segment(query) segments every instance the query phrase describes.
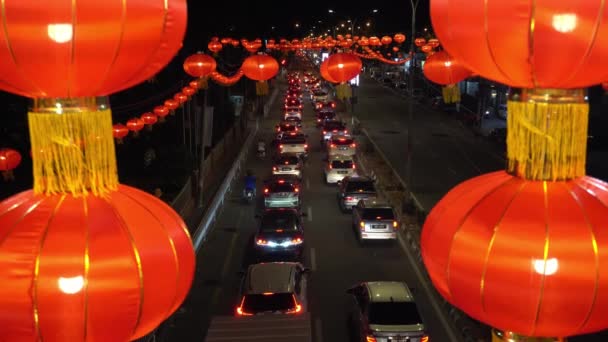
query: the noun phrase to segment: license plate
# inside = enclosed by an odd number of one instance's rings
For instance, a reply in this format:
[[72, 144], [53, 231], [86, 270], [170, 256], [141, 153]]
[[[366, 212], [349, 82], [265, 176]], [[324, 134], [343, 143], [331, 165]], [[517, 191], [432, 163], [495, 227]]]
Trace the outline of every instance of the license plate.
[[385, 229], [386, 227], [386, 225], [384, 224], [372, 224], [371, 227], [373, 229]]
[[292, 149], [293, 148], [297, 147], [297, 145], [291, 145]]
[[280, 169], [282, 170], [280, 171], [291, 171], [291, 168], [286, 167], [284, 167]]
[[339, 150], [346, 150], [349, 148], [347, 147], [340, 147]]
[[336, 173], [341, 174], [348, 174], [348, 171], [339, 171]]

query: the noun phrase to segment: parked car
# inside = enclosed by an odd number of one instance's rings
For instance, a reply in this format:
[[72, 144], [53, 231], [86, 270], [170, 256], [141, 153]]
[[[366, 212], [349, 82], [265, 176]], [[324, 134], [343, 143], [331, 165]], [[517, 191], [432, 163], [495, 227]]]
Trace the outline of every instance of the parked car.
[[375, 183], [371, 178], [362, 176], [357, 176], [355, 177], [346, 177], [338, 183], [339, 187], [338, 194], [338, 201], [340, 209], [345, 212], [351, 210], [353, 206], [357, 205], [359, 201], [366, 199], [378, 198], [378, 194], [375, 185]]
[[328, 184], [335, 184], [341, 181], [346, 177], [352, 177], [357, 175], [356, 170], [356, 164], [352, 156], [335, 155], [337, 156], [330, 157], [324, 171], [325, 177], [325, 182]]
[[256, 254], [259, 256], [276, 255], [286, 255], [298, 257], [301, 256], [304, 240], [304, 234], [301, 217], [305, 215], [296, 209], [284, 208], [278, 209], [267, 209], [260, 215], [255, 216], [260, 220], [257, 232], [254, 237]]
[[249, 266], [241, 284], [241, 299], [239, 304], [236, 309], [236, 316], [248, 316], [268, 314], [300, 314], [307, 311], [307, 277], [310, 271], [301, 264], [293, 262], [273, 262], [269, 263], [262, 263]]
[[346, 291], [352, 296], [351, 313], [348, 320], [351, 331], [357, 341], [367, 342], [372, 341], [397, 341], [420, 342], [429, 342], [429, 338], [411, 290], [406, 283], [389, 281], [375, 281], [358, 284]]
[[352, 215], [353, 227], [356, 233], [358, 241], [383, 239], [381, 240], [396, 240], [399, 226], [394, 210], [387, 202], [376, 199], [366, 199], [360, 201], [352, 210]]

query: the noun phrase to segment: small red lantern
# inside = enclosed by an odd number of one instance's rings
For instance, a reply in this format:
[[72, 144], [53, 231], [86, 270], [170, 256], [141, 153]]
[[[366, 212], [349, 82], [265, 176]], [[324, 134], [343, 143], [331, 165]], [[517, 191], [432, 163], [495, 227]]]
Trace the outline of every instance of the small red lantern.
[[178, 107], [179, 109], [179, 102], [173, 99], [169, 99], [164, 102], [164, 106], [169, 109], [170, 113], [171, 113], [177, 109]]
[[189, 97], [195, 94], [196, 92], [196, 88], [193, 88], [189, 86], [187, 86], [182, 88], [182, 93]]
[[379, 38], [375, 36], [373, 36], [369, 38], [369, 45], [374, 46], [378, 46], [382, 45], [382, 44]]
[[435, 83], [443, 85], [448, 85], [457, 83], [465, 79], [471, 75], [471, 72], [464, 67], [459, 61], [452, 58], [444, 51], [440, 51], [427, 58], [423, 70], [425, 77]]
[[224, 45], [229, 44], [231, 42], [231, 38], [223, 38], [219, 41]]
[[2, 172], [3, 177], [5, 181], [14, 180], [13, 170], [20, 164], [22, 158], [19, 152], [16, 150], [8, 148], [2, 148], [0, 151], [0, 172]]
[[216, 70], [217, 64], [214, 58], [206, 54], [201, 53], [197, 53], [190, 56], [184, 61], [183, 68], [187, 74], [193, 77], [206, 77], [212, 72]]
[[222, 46], [223, 47], [221, 43], [217, 41], [213, 41], [208, 44], [208, 48], [211, 52], [216, 53], [222, 50]]
[[189, 87], [193, 88], [194, 89], [199, 89], [200, 85], [200, 81], [198, 80], [194, 80], [189, 83]]
[[391, 44], [393, 39], [389, 36], [383, 36], [381, 39], [381, 44], [383, 45], [387, 45]]
[[426, 39], [424, 38], [417, 38], [414, 40], [414, 44], [418, 47], [421, 47], [425, 45], [426, 45]]
[[240, 43], [238, 40], [232, 40], [231, 43], [232, 46], [236, 48], [237, 47], [241, 44]]
[[334, 79], [339, 82], [346, 82], [352, 79], [358, 75], [361, 71], [362, 66], [362, 62], [360, 58], [353, 54], [349, 53], [337, 53], [329, 56], [327, 60], [327, 70], [329, 75]]
[[151, 129], [151, 125], [153, 125], [158, 121], [158, 117], [153, 113], [149, 112], [145, 112], [147, 113], [142, 114], [140, 118], [144, 123], [146, 125], [150, 127]]
[[399, 47], [396, 46], [391, 49], [395, 52], [398, 52], [399, 51]]
[[393, 39], [396, 43], [400, 44], [404, 42], [406, 40], [406, 36], [405, 35], [401, 33], [398, 33], [394, 35]]
[[182, 104], [188, 101], [188, 96], [180, 92], [174, 95], [174, 99], [180, 103], [178, 104]]
[[162, 119], [161, 120], [169, 114], [169, 110], [167, 107], [163, 106], [155, 106], [153, 110], [154, 114], [155, 114]]
[[433, 39], [429, 39], [427, 43], [429, 45], [434, 49], [435, 49], [440, 46], [440, 43], [438, 39], [434, 38]]
[[420, 47], [421, 51], [428, 54], [432, 52], [433, 52], [433, 48], [432, 46], [427, 44], [428, 45], [422, 45], [424, 46]]
[[273, 57], [266, 55], [254, 55], [246, 58], [242, 64], [241, 69], [246, 77], [253, 80], [260, 81], [265, 81], [272, 78], [277, 74], [279, 69], [279, 65], [277, 61]]
[[128, 120], [126, 125], [130, 131], [135, 132], [135, 133], [141, 131], [144, 127], [144, 121], [139, 118], [133, 118], [129, 120]]
[[118, 123], [120, 124], [114, 124], [113, 127], [113, 136], [116, 140], [118, 144], [122, 144], [123, 142], [123, 138], [127, 136], [129, 132], [129, 130], [125, 125]]

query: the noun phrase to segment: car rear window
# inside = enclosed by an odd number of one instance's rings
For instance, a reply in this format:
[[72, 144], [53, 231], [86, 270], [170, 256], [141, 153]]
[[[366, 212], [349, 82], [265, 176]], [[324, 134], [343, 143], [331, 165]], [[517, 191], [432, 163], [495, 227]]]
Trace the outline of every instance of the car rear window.
[[331, 165], [333, 169], [348, 169], [352, 168], [353, 165], [353, 161], [351, 160], [334, 160], [336, 161], [332, 161]]
[[390, 208], [365, 208], [362, 214], [362, 218], [365, 220], [393, 220], [394, 218], [394, 214], [392, 209]]
[[422, 321], [417, 309], [415, 302], [377, 302], [375, 303], [371, 303], [369, 311], [369, 323], [376, 325], [407, 325], [422, 324]]
[[269, 312], [293, 310], [296, 304], [293, 295], [290, 293], [271, 293], [267, 294], [254, 294], [246, 295], [242, 304], [243, 311], [249, 313], [256, 313]]
[[298, 164], [299, 160], [298, 157], [294, 156], [284, 156], [279, 158], [278, 158], [276, 163], [282, 165], [293, 165]]
[[296, 216], [292, 212], [286, 211], [282, 211], [280, 212], [273, 212], [264, 214], [261, 220], [260, 227], [261, 231], [267, 232], [270, 231], [277, 231], [278, 229], [291, 230], [297, 230], [296, 220]]
[[335, 122], [331, 121], [333, 122], [326, 122], [324, 126], [324, 129], [327, 130], [333, 130], [335, 129], [340, 130], [344, 129], [344, 127], [343, 123], [339, 122]]
[[351, 181], [353, 182], [348, 182], [346, 189], [347, 192], [375, 192], [375, 188], [373, 182], [371, 181]]
[[281, 143], [286, 144], [306, 144], [306, 140], [305, 138], [297, 137], [284, 136], [282, 140], [281, 138]]
[[314, 94], [316, 96], [324, 96], [328, 94], [325, 92], [319, 91], [315, 91]]
[[354, 140], [350, 138], [333, 138], [331, 142], [332, 144], [339, 145], [350, 145], [354, 143]]
[[272, 192], [294, 192], [294, 188], [295, 188], [292, 184], [288, 183], [275, 183], [271, 185], [269, 189]]

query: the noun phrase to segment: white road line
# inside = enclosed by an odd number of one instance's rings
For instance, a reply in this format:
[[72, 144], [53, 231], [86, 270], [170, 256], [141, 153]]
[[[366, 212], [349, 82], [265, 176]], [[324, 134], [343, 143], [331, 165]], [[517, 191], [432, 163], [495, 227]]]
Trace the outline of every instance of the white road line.
[[307, 218], [309, 222], [312, 222], [313, 218], [312, 213], [312, 208], [313, 207], [309, 206], [307, 208]]
[[305, 181], [306, 185], [306, 189], [309, 190], [310, 188], [310, 180], [307, 178]]
[[315, 341], [318, 342], [322, 342], [322, 330], [321, 319], [316, 317], [314, 327], [315, 325], [314, 331], [315, 329]]
[[313, 272], [316, 271], [316, 252], [314, 247], [311, 247], [310, 250], [310, 257], [311, 269]]

